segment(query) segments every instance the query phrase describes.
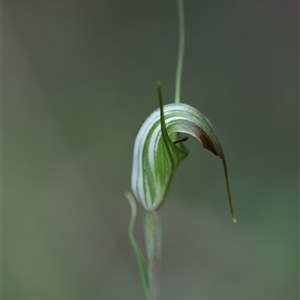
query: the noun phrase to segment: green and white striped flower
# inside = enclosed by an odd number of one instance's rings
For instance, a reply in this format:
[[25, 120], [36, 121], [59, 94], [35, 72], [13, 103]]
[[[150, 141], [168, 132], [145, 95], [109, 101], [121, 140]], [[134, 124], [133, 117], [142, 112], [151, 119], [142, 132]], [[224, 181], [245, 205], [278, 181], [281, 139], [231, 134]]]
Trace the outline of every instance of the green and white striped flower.
[[134, 146], [131, 184], [132, 190], [135, 197], [145, 210], [150, 211], [156, 210], [161, 206], [164, 201], [174, 174], [176, 169], [180, 163], [189, 153], [180, 140], [174, 142], [170, 139], [170, 135], [174, 136], [174, 133], [185, 133], [189, 134], [202, 142], [203, 147], [209, 150], [221, 158], [224, 169], [231, 213], [234, 221], [235, 221], [230, 193], [226, 163], [224, 154], [220, 143], [215, 133], [211, 122], [200, 112], [189, 105], [180, 103], [175, 104], [170, 104], [163, 106], [160, 98], [160, 109], [155, 110], [146, 120], [142, 125], [136, 137]]

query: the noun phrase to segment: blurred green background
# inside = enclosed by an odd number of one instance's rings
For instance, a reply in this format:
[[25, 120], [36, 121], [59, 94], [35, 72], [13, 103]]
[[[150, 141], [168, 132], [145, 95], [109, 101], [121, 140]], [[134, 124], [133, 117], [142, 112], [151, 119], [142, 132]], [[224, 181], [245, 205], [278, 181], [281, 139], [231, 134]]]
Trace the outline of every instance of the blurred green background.
[[[175, 1], [3, 1], [3, 292], [3, 299], [61, 299], [65, 300], [98, 299], [142, 299], [141, 283], [134, 255], [127, 236], [130, 208], [122, 193], [130, 188], [130, 180], [133, 142], [140, 125], [158, 105], [156, 81], [162, 81], [165, 104], [173, 101], [178, 39], [177, 7]], [[191, 153], [178, 169], [170, 194], [162, 209], [164, 234], [161, 299], [266, 300], [299, 299], [299, 283], [298, 245], [299, 237], [299, 196], [298, 3], [293, 1], [185, 1], [186, 47], [182, 86], [182, 101], [196, 107], [212, 121], [222, 143], [227, 158], [234, 202], [238, 222], [234, 225], [230, 216], [221, 161], [192, 139], [185, 142]], [[140, 208], [136, 228], [137, 239], [143, 245], [142, 212]]]

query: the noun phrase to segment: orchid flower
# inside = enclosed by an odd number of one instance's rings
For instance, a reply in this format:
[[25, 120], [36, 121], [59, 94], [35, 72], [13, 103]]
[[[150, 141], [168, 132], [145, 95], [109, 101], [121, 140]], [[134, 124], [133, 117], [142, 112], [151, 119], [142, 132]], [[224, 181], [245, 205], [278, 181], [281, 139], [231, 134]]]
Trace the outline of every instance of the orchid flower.
[[162, 101], [160, 85], [158, 83], [160, 104], [160, 108], [156, 110], [145, 120], [137, 134], [134, 145], [131, 185], [132, 191], [136, 199], [142, 206], [145, 210], [150, 211], [157, 210], [163, 203], [166, 197], [172, 179], [177, 168], [180, 163], [188, 154], [186, 147], [182, 144], [180, 139], [173, 142], [170, 137], [174, 133], [184, 133], [189, 134], [197, 139], [202, 143], [203, 147], [220, 157], [223, 165], [231, 214], [234, 221], [235, 220], [229, 185], [228, 174], [225, 157], [220, 143], [216, 135], [212, 123], [202, 113], [188, 104], [178, 103], [174, 103], [163, 106]]

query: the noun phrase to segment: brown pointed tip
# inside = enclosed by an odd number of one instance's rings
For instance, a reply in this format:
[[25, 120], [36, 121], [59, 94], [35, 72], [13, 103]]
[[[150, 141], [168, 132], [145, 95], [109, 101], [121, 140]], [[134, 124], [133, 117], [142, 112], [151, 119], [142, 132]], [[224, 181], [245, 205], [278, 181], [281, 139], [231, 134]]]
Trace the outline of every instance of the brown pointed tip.
[[204, 130], [201, 129], [199, 133], [199, 137], [201, 141], [204, 148], [212, 152], [217, 156], [219, 156], [219, 154], [218, 154], [216, 149], [212, 141], [204, 131]]

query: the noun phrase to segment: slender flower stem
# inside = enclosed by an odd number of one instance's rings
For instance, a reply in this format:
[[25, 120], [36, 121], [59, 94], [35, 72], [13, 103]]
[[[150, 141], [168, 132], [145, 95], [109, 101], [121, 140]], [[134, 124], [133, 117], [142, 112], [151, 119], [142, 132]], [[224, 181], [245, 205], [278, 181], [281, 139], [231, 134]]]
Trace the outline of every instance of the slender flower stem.
[[184, 13], [183, 0], [178, 0], [178, 5], [179, 25], [179, 48], [177, 66], [176, 76], [175, 89], [175, 103], [180, 103], [180, 93], [181, 83], [182, 71], [184, 52], [185, 37], [184, 34]]
[[159, 300], [160, 292], [160, 273], [162, 242], [162, 231], [161, 216], [159, 211], [150, 211], [152, 212], [147, 211], [145, 214], [145, 234], [146, 248], [148, 261], [149, 283], [151, 298], [153, 300]]

